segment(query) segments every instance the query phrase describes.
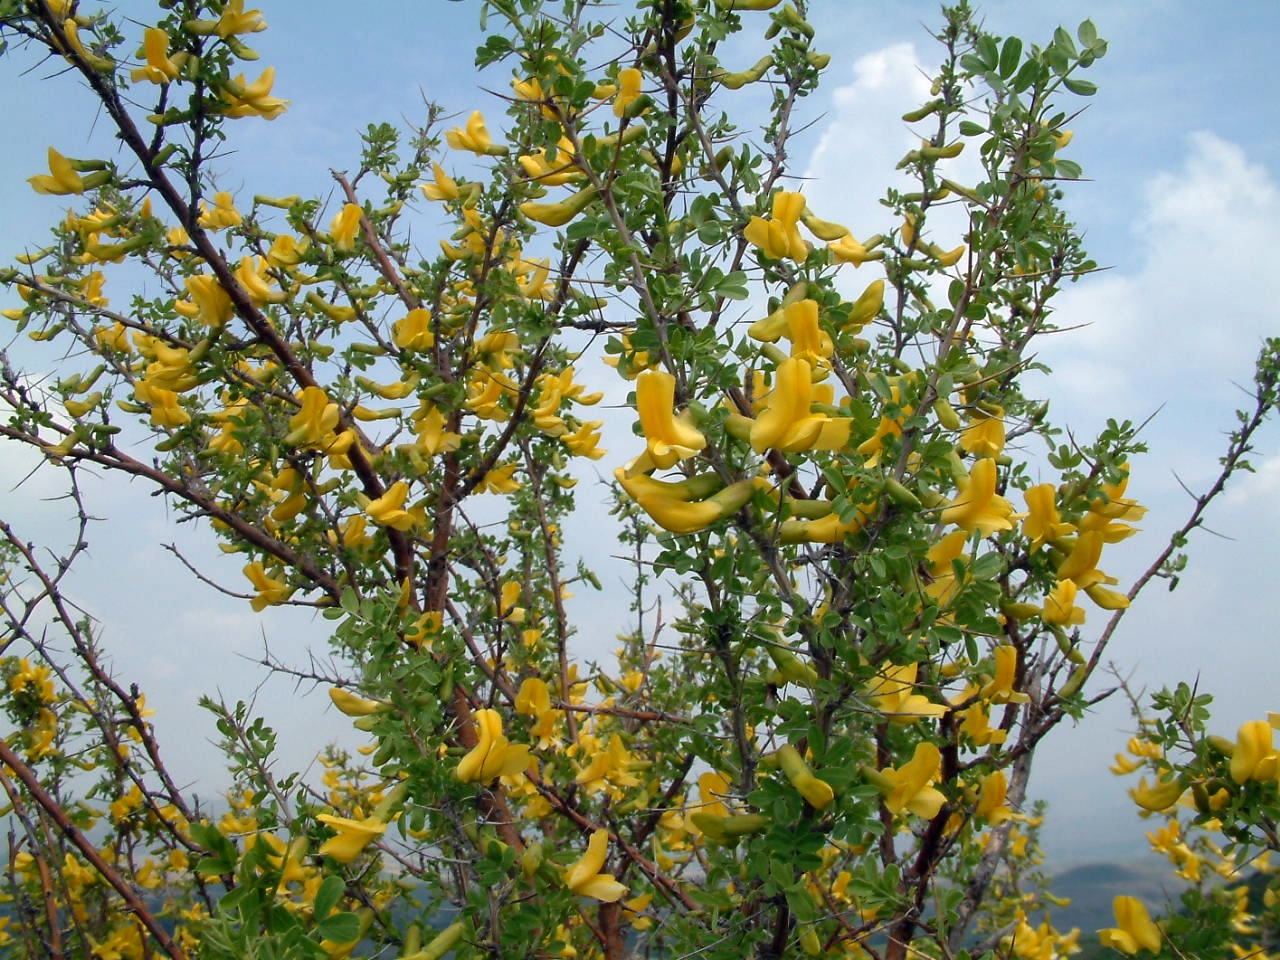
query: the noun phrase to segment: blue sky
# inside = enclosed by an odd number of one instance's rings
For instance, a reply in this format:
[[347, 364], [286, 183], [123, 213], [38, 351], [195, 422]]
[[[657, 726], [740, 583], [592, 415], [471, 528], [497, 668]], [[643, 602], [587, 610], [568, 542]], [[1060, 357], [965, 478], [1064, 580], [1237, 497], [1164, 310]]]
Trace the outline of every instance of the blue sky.
[[[1153, 421], [1146, 436], [1152, 453], [1134, 466], [1130, 492], [1152, 507], [1141, 536], [1112, 549], [1107, 568], [1124, 580], [1135, 575], [1190, 505], [1179, 483], [1198, 489], [1208, 482], [1262, 336], [1279, 334], [1280, 271], [1273, 266], [1274, 223], [1280, 222], [1280, 76], [1273, 59], [1280, 32], [1280, 4], [1257, 1], [1225, 5], [1127, 0], [1097, 4], [1005, 1], [978, 5], [991, 31], [1044, 42], [1055, 27], [1091, 16], [1112, 47], [1088, 75], [1103, 88], [1077, 122], [1070, 150], [1092, 180], [1071, 190], [1069, 206], [1106, 271], [1070, 289], [1061, 300], [1059, 323], [1082, 328], [1045, 347], [1044, 356], [1058, 371], [1043, 386], [1057, 416], [1089, 435], [1106, 415]], [[506, 71], [477, 75], [470, 57], [479, 37], [476, 0], [366, 3], [356, 16], [350, 3], [263, 1], [271, 30], [250, 39], [264, 59], [277, 67], [276, 93], [294, 104], [277, 122], [239, 122], [223, 185], [251, 193], [329, 192], [329, 169], [353, 165], [365, 123], [420, 118], [424, 95], [461, 114], [480, 107], [496, 119], [502, 106], [482, 89], [506, 90]], [[267, 643], [296, 663], [309, 642], [321, 647], [325, 622], [271, 610], [263, 618], [198, 586], [157, 543], [175, 541], [194, 558], [210, 557], [209, 539], [170, 523], [161, 506], [123, 485], [103, 483], [94, 510], [108, 519], [79, 575], [80, 600], [105, 623], [118, 669], [146, 689], [164, 728], [185, 727], [184, 739], [208, 737], [213, 727], [191, 708], [196, 696], [220, 688], [230, 697], [246, 697], [262, 676], [249, 662]], [[1199, 676], [1200, 686], [1218, 697], [1218, 732], [1232, 736], [1239, 723], [1278, 708], [1275, 630], [1280, 604], [1273, 567], [1280, 530], [1280, 427], [1271, 425], [1253, 458], [1259, 472], [1235, 488], [1208, 520], [1217, 535], [1195, 540], [1191, 568], [1174, 594], [1151, 589], [1119, 634], [1112, 652], [1119, 670], [1149, 688]], [[805, 105], [814, 126], [793, 147], [794, 167], [811, 178], [804, 189], [819, 216], [847, 223], [861, 236], [888, 226], [876, 201], [912, 135], [897, 118], [925, 98], [918, 78], [936, 57], [925, 27], [938, 21], [934, 3], [877, 4], [819, 0], [810, 18], [832, 60], [823, 89]], [[1144, 828], [1107, 765], [1129, 736], [1127, 714], [1115, 703], [1053, 738], [1038, 763], [1035, 792], [1053, 802], [1045, 839], [1057, 863], [1139, 853]], [[0, 160], [0, 261], [7, 261], [62, 213], [61, 201], [29, 193], [24, 178], [43, 170], [47, 144], [74, 156], [107, 150], [100, 127], [86, 137], [92, 118], [89, 94], [43, 65], [19, 75], [20, 57], [0, 65], [0, 107], [12, 133]], [[264, 682], [258, 702], [293, 752], [313, 746], [317, 729], [344, 735], [348, 725], [314, 697], [298, 709], [293, 686], [277, 679]], [[52, 492], [40, 477], [9, 497], [30, 536], [60, 535], [66, 504], [41, 500]], [[209, 777], [212, 753], [197, 746], [176, 760], [187, 779]], [[0, 450], [0, 479], [6, 492], [29, 470], [28, 460]], [[117, 6], [126, 15], [148, 23], [148, 4], [130, 0]], [[232, 558], [210, 560], [232, 582], [240, 575]]]

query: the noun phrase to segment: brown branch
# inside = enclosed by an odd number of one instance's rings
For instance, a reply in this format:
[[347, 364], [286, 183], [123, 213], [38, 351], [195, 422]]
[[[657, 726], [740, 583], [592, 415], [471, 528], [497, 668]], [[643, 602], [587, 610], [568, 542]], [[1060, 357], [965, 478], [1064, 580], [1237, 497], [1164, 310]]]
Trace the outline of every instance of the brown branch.
[[98, 873], [121, 897], [132, 912], [166, 953], [174, 960], [188, 960], [186, 953], [168, 934], [160, 922], [151, 912], [135, 890], [101, 855], [96, 848], [70, 820], [58, 802], [42, 786], [33, 770], [14, 754], [5, 739], [0, 738], [0, 760], [22, 783], [28, 793]]

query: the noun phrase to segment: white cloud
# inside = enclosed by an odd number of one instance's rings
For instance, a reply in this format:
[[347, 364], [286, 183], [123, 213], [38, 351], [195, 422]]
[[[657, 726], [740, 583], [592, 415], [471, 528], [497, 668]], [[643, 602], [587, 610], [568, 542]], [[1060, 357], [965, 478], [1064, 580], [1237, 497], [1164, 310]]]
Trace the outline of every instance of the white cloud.
[[1280, 273], [1258, 269], [1280, 211], [1280, 195], [1268, 171], [1248, 159], [1242, 149], [1206, 131], [1188, 136], [1187, 153], [1178, 167], [1154, 174], [1132, 219], [1131, 257], [1115, 265], [1116, 273], [1090, 278], [1066, 290], [1058, 304], [1058, 323], [1083, 329], [1048, 345], [1045, 351], [1056, 371], [1055, 392], [1086, 410], [1099, 413], [1101, 406], [1127, 408], [1129, 416], [1143, 417], [1165, 402], [1170, 406], [1161, 419], [1182, 425], [1207, 404], [1220, 408], [1240, 403], [1233, 383], [1248, 382], [1252, 373], [1252, 359], [1263, 337], [1275, 328], [1273, 305], [1280, 294]]
[[811, 208], [820, 217], [846, 224], [860, 238], [895, 227], [889, 212], [878, 203], [888, 185], [910, 190], [907, 176], [895, 172], [895, 166], [905, 153], [919, 144], [919, 137], [899, 117], [929, 99], [928, 69], [924, 68], [912, 43], [899, 43], [856, 59], [851, 66], [852, 79], [834, 88], [832, 96], [832, 116], [821, 135], [805, 173], [805, 192]]

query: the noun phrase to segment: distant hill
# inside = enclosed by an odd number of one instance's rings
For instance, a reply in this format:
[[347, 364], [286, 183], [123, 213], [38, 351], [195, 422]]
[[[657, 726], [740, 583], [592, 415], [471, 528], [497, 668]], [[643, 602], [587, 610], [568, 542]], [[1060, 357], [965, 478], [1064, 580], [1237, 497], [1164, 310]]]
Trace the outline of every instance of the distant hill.
[[1055, 896], [1071, 898], [1070, 906], [1054, 909], [1051, 916], [1055, 929], [1065, 932], [1076, 926], [1081, 930], [1081, 945], [1087, 948], [1098, 942], [1095, 933], [1098, 929], [1115, 926], [1113, 901], [1116, 896], [1125, 895], [1137, 897], [1145, 903], [1152, 916], [1158, 916], [1177, 906], [1184, 883], [1159, 863], [1097, 863], [1072, 868], [1054, 877], [1049, 888]]

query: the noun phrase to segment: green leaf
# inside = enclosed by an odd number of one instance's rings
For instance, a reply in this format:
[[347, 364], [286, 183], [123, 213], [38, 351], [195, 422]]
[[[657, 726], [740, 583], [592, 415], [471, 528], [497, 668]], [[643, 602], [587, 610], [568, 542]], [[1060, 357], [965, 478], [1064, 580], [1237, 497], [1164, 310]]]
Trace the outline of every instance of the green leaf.
[[1069, 57], [1075, 57], [1077, 52], [1075, 44], [1070, 35], [1064, 28], [1060, 27], [1055, 29], [1053, 41], [1053, 46], [1059, 49]]
[[724, 227], [717, 221], [709, 221], [700, 222], [697, 226], [697, 235], [700, 242], [709, 246], [715, 245], [724, 239]]
[[995, 40], [992, 36], [984, 34], [977, 39], [975, 46], [975, 52], [980, 59], [985, 70], [990, 71], [996, 69], [1000, 58], [999, 52]]
[[235, 862], [219, 857], [206, 856], [201, 858], [196, 865], [196, 873], [203, 876], [220, 876], [234, 871]]
[[973, 121], [965, 120], [960, 122], [958, 128], [961, 135], [966, 136], [976, 136], [986, 132], [986, 127]]
[[747, 286], [748, 278], [745, 272], [738, 270], [730, 273], [718, 282], [714, 290], [721, 296], [730, 300], [745, 300], [749, 295]]
[[1090, 81], [1066, 77], [1063, 80], [1063, 85], [1070, 91], [1080, 96], [1091, 96], [1097, 93], [1098, 89], [1098, 85]]
[[1068, 160], [1057, 160], [1055, 163], [1057, 177], [1071, 180], [1080, 179], [1082, 173], [1082, 169], [1079, 163]]
[[1077, 30], [1077, 38], [1082, 46], [1088, 48], [1092, 48], [1096, 42], [1098, 38], [1096, 27], [1091, 20], [1085, 20], [1079, 26]]
[[316, 894], [314, 904], [314, 915], [320, 917], [328, 917], [344, 892], [345, 884], [341, 876], [331, 875], [324, 879]]
[[1011, 88], [1016, 92], [1022, 92], [1032, 87], [1043, 80], [1044, 74], [1044, 66], [1039, 60], [1029, 59], [1024, 63], [1010, 83]]
[[1055, 74], [1061, 76], [1067, 73], [1071, 65], [1071, 57], [1060, 48], [1055, 46], [1051, 46], [1043, 52], [1044, 61]]
[[316, 932], [322, 939], [329, 940], [335, 943], [347, 943], [357, 939], [360, 932], [359, 918], [353, 913], [345, 912], [328, 917], [317, 925]]
[[688, 891], [690, 898], [701, 905], [712, 908], [729, 909], [734, 905], [731, 897], [721, 889], [708, 886], [700, 887], [694, 884]]
[[1022, 48], [1022, 41], [1016, 37], [1009, 37], [1004, 43], [1000, 53], [998, 68], [999, 75], [1006, 80], [1013, 76], [1021, 60]]
[[993, 551], [984, 554], [977, 558], [972, 565], [970, 573], [973, 579], [978, 581], [991, 580], [998, 576], [1003, 568], [1005, 562], [999, 553]]

